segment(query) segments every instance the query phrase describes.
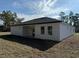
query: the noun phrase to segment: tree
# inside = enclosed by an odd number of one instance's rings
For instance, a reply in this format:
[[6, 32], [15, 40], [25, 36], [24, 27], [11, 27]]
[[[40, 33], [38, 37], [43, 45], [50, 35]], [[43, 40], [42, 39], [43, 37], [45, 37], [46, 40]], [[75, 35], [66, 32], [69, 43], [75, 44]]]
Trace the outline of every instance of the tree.
[[15, 12], [11, 12], [10, 10], [8, 11], [2, 11], [1, 15], [0, 13], [0, 18], [3, 22], [5, 31], [6, 30], [10, 30], [10, 25], [17, 24], [15, 23], [20, 23], [25, 19], [23, 18], [17, 18], [17, 14]]
[[64, 21], [65, 17], [65, 13], [64, 12], [60, 12], [59, 16], [60, 16], [62, 21]]
[[77, 22], [78, 24], [77, 25], [79, 26], [79, 13], [77, 13], [75, 14], [77, 18]]
[[61, 18], [62, 21], [63, 19], [63, 22], [67, 23], [74, 26], [75, 27], [75, 31], [78, 32], [79, 32], [79, 13], [73, 13], [71, 10], [70, 13], [67, 15], [66, 16], [64, 12], [60, 12], [60, 14], [59, 14]]
[[61, 20], [62, 20], [67, 23], [71, 25], [73, 25], [72, 23], [74, 23], [74, 27], [75, 26], [77, 26], [78, 22], [79, 14], [78, 13], [74, 14], [71, 10], [70, 13], [67, 15], [66, 16], [64, 12], [60, 12], [60, 14]]
[[74, 15], [74, 14], [71, 10], [69, 14], [70, 17]]
[[74, 14], [71, 10], [68, 17], [68, 21], [70, 21], [69, 24], [72, 25], [72, 24], [74, 21], [73, 22], [74, 18]]
[[10, 29], [10, 25], [15, 23], [16, 21], [15, 20], [17, 17], [16, 13], [12, 13], [9, 9], [9, 11], [3, 11], [0, 15], [0, 19], [3, 21], [4, 27], [5, 30]]

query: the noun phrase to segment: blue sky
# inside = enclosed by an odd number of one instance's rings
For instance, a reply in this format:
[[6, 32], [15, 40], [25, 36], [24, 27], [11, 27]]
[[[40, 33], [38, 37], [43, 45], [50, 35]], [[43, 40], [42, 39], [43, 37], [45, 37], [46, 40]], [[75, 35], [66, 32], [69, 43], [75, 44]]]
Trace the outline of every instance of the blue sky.
[[[79, 0], [0, 0], [0, 12], [2, 12], [4, 10], [11, 10], [12, 12], [16, 12], [18, 16], [18, 17], [23, 18], [25, 18], [25, 21], [30, 20], [34, 18], [42, 17], [46, 16], [54, 18], [52, 17], [57, 18], [59, 17], [58, 14], [62, 11], [66, 12], [67, 13], [70, 11], [72, 11], [76, 13], [77, 12], [79, 12], [79, 5], [78, 7], [79, 3]], [[0, 23], [2, 23], [1, 21]]]

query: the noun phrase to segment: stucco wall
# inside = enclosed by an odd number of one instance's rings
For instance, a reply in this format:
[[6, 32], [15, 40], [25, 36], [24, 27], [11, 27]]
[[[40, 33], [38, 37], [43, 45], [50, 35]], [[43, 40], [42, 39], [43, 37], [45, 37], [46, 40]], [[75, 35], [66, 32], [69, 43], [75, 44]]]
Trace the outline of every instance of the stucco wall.
[[[60, 39], [59, 34], [59, 23], [53, 23], [49, 24], [43, 24], [35, 25], [35, 38], [46, 39], [51, 40], [55, 40], [59, 41], [59, 37]], [[52, 26], [52, 32], [53, 34], [52, 35], [48, 35], [48, 29], [47, 28], [48, 26]], [[45, 28], [45, 34], [43, 36], [41, 33], [41, 26], [44, 26]]]
[[[35, 29], [35, 38], [37, 38], [47, 40], [51, 40], [60, 41], [69, 36], [74, 34], [75, 30], [75, 28], [67, 24], [63, 23], [52, 23], [48, 24], [41, 24], [31, 25], [25, 26], [27, 25], [21, 26], [12, 26], [11, 29], [11, 33], [14, 35], [16, 35], [28, 37], [34, 37], [32, 36], [33, 32], [32, 33], [33, 29], [34, 27]], [[52, 35], [48, 35], [48, 28], [47, 30], [48, 26], [52, 26]], [[45, 28], [45, 34], [41, 34], [41, 27], [44, 26]]]
[[23, 28], [23, 36], [32, 38], [33, 36], [32, 35], [33, 29], [33, 25], [24, 25]]
[[60, 40], [64, 40], [63, 39], [68, 37], [74, 34], [75, 30], [76, 29], [72, 26], [68, 24], [64, 23], [60, 23]]
[[23, 26], [12, 26], [11, 29], [11, 33], [12, 35], [16, 35], [23, 36]]

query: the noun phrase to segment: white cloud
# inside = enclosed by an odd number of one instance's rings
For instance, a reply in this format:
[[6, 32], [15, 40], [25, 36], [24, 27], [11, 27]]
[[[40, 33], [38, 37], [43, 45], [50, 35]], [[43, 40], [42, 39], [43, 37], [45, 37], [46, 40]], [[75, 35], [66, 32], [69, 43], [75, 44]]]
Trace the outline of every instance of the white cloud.
[[[14, 1], [13, 6], [23, 7], [21, 8], [26, 8], [27, 10], [27, 8], [32, 10], [34, 10], [30, 12], [37, 12], [33, 15], [31, 15], [18, 13], [18, 17], [22, 17], [26, 19], [27, 20], [31, 20], [31, 19], [45, 16], [53, 17], [57, 18], [55, 17], [59, 17], [58, 14], [62, 11], [67, 12], [65, 11], [71, 10], [69, 8], [61, 6], [62, 7], [54, 7], [58, 0], [40, 0], [36, 2], [34, 1], [28, 2], [25, 0], [23, 1], [25, 2], [20, 1], [22, 2], [15, 2]], [[56, 13], [57, 16], [55, 16]], [[27, 12], [27, 11], [26, 10], [26, 12]]]
[[[28, 15], [19, 13], [17, 14], [19, 18], [23, 18], [26, 19], [22, 22], [26, 21], [31, 20], [36, 18], [45, 17], [44, 15]], [[57, 15], [53, 15], [55, 16], [47, 16], [53, 18], [59, 19], [61, 18]]]
[[25, 20], [23, 21], [25, 21], [31, 20], [36, 18], [45, 17], [42, 15], [28, 15], [19, 13], [16, 15], [20, 18], [24, 18]]
[[[56, 4], [56, 3], [58, 0], [55, 0], [53, 2], [49, 3], [49, 6], [52, 6], [53, 8], [54, 4]], [[52, 0], [51, 0], [52, 1]], [[53, 6], [52, 6], [53, 5]]]
[[59, 20], [60, 20], [60, 16], [56, 15], [54, 16], [49, 16], [49, 17], [58, 19]]
[[58, 0], [47, 0], [49, 1], [43, 0], [45, 1], [41, 1], [40, 6], [41, 8], [42, 6], [40, 13], [46, 15], [54, 14], [58, 14], [59, 12], [64, 11], [64, 12], [70, 10], [68, 8], [64, 7], [59, 7], [55, 8], [57, 7], [54, 8], [55, 5]]

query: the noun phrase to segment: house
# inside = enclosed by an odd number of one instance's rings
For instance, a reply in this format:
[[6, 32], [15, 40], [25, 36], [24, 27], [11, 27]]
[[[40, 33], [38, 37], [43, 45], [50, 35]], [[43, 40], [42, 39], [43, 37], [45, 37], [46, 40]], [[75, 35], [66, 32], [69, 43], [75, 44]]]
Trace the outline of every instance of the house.
[[47, 40], [51, 40], [60, 41], [74, 34], [75, 30], [74, 27], [66, 23], [63, 23], [62, 21], [55, 19], [47, 17], [41, 17], [43, 18], [39, 18], [24, 22], [20, 24], [16, 24], [11, 26], [11, 31], [12, 35], [16, 35], [25, 37], [34, 38], [42, 39]]

